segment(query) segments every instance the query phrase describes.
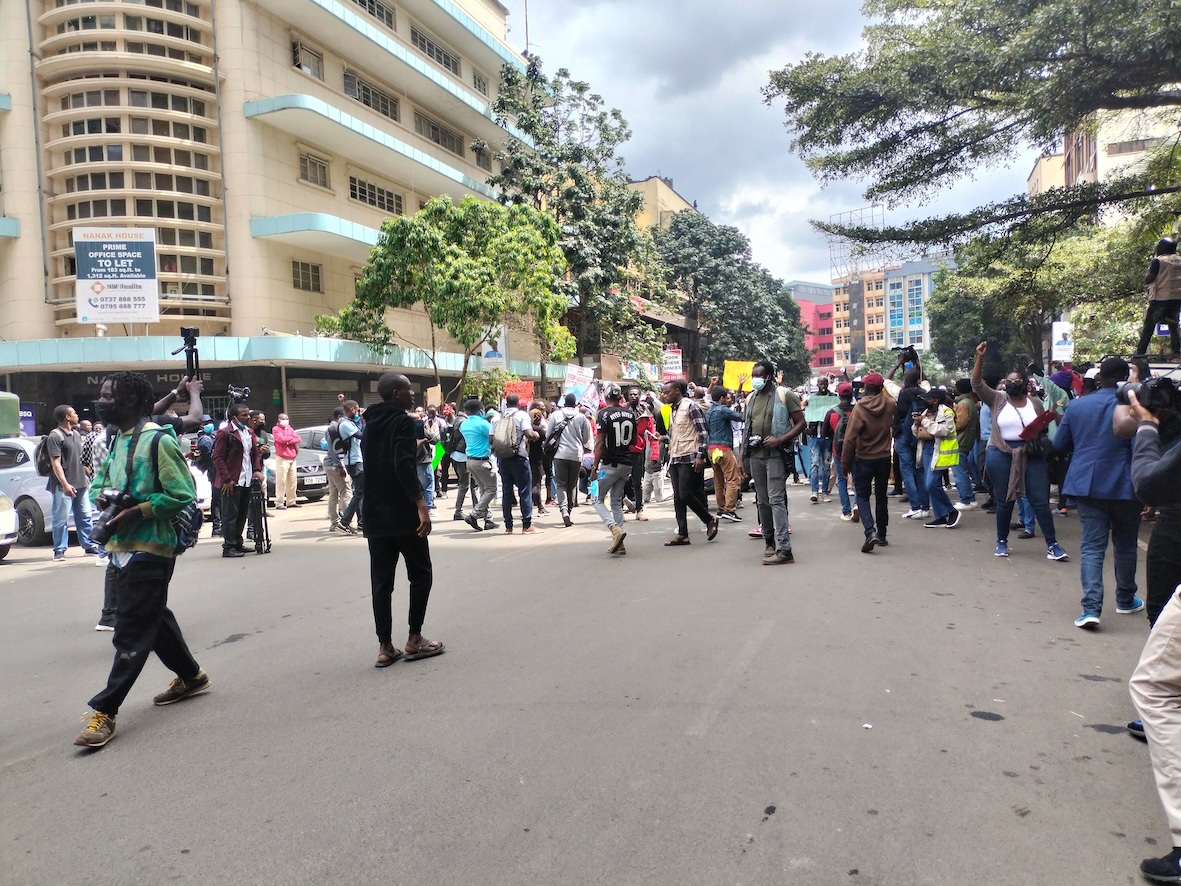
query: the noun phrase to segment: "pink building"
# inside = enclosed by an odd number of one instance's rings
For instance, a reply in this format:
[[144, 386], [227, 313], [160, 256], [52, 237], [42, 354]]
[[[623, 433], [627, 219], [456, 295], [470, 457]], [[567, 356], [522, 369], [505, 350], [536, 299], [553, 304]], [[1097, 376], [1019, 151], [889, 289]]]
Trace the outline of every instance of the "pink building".
[[805, 330], [805, 346], [812, 352], [811, 365], [813, 375], [834, 371], [833, 287], [826, 284], [817, 284], [800, 281], [792, 281], [785, 286], [800, 307], [802, 324]]

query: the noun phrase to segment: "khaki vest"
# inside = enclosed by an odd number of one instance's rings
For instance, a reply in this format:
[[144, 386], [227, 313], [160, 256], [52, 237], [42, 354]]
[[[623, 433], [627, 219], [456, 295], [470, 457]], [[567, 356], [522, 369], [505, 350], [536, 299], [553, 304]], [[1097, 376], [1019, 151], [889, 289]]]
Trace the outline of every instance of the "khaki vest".
[[1149, 284], [1149, 299], [1154, 301], [1169, 300], [1181, 300], [1181, 255], [1173, 254], [1155, 256], [1159, 262], [1158, 273], [1153, 283]]

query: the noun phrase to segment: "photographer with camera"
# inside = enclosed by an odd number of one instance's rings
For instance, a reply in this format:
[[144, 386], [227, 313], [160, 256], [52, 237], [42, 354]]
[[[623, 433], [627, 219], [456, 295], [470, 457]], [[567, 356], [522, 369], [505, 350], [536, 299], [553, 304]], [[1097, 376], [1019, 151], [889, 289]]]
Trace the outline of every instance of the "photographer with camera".
[[1128, 726], [1133, 735], [1142, 732], [1148, 743], [1158, 793], [1169, 824], [1174, 849], [1165, 857], [1145, 859], [1139, 868], [1146, 877], [1157, 882], [1181, 882], [1181, 662], [1181, 599], [1173, 591], [1181, 581], [1181, 488], [1181, 428], [1176, 389], [1168, 378], [1137, 386], [1128, 385], [1119, 391], [1119, 400], [1126, 401], [1138, 423], [1133, 446], [1132, 479], [1136, 495], [1143, 503], [1161, 508], [1150, 542], [1147, 560], [1147, 614], [1153, 626], [1128, 687], [1141, 720]]
[[254, 431], [249, 427], [250, 409], [246, 403], [238, 402], [230, 406], [227, 426], [218, 431], [213, 445], [213, 461], [216, 473], [215, 483], [221, 494], [221, 522], [223, 542], [223, 558], [240, 558], [246, 554], [243, 535], [249, 511], [251, 480], [265, 482], [259, 444]]
[[174, 615], [167, 607], [168, 587], [175, 565], [176, 532], [170, 520], [193, 502], [196, 495], [192, 477], [177, 442], [149, 418], [154, 400], [149, 380], [139, 373], [117, 372], [105, 379], [94, 412], [104, 423], [119, 428], [112, 449], [96, 473], [90, 497], [105, 508], [94, 531], [108, 551], [114, 575], [116, 615], [112, 640], [116, 653], [106, 688], [88, 702], [94, 713], [73, 744], [89, 748], [101, 748], [114, 736], [116, 715], [152, 652], [177, 675], [167, 689], [153, 698], [156, 705], [171, 704], [208, 689], [211, 683], [188, 649]]

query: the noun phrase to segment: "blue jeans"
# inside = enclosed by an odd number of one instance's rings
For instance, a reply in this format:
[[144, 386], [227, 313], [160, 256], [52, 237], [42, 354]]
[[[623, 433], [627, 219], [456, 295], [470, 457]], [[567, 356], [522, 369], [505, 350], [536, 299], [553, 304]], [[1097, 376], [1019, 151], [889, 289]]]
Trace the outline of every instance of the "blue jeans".
[[1033, 508], [1027, 496], [1021, 496], [1017, 502], [1018, 521], [1023, 525], [1024, 529], [1032, 533], [1035, 528], [1035, 517]]
[[943, 479], [940, 470], [933, 467], [935, 459], [933, 457], [936, 443], [929, 442], [923, 445], [922, 467], [924, 474], [926, 488], [935, 518], [942, 518], [951, 513], [954, 509], [943, 487]]
[[831, 452], [831, 440], [813, 436], [809, 441], [811, 494], [827, 495], [830, 470], [829, 459]]
[[966, 504], [975, 503], [975, 493], [973, 489], [973, 479], [972, 475], [975, 470], [975, 464], [973, 460], [971, 450], [960, 449], [959, 454], [959, 463], [952, 468], [952, 474], [960, 502]]
[[77, 487], [75, 496], [71, 499], [60, 487], [54, 489], [51, 511], [53, 549], [55, 553], [64, 553], [68, 546], [68, 517], [72, 509], [79, 543], [83, 549], [89, 549], [93, 546], [90, 537], [92, 527], [91, 504], [86, 486]]
[[839, 464], [834, 464], [834, 469], [838, 471], [836, 485], [843, 515], [851, 515], [852, 507], [848, 486], [848, 478], [840, 468]]
[[422, 488], [428, 509], [434, 507], [434, 473], [432, 469], [432, 463], [420, 463], [416, 465], [419, 481]]
[[511, 530], [513, 526], [514, 488], [519, 498], [523, 528], [531, 527], [532, 517], [532, 484], [531, 467], [527, 458], [515, 457], [499, 459], [499, 469], [501, 481], [502, 514], [506, 530]]
[[900, 433], [895, 442], [906, 495], [911, 509], [916, 510], [930, 510], [930, 502], [925, 482], [919, 483], [916, 463], [917, 451], [917, 439], [908, 423], [904, 422]]
[[1104, 560], [1109, 536], [1114, 550], [1117, 608], [1131, 608], [1136, 594], [1137, 547], [1141, 508], [1137, 502], [1078, 497], [1077, 502], [1081, 526], [1080, 563], [1082, 590], [1082, 608], [1085, 613], [1100, 615], [1104, 598], [1103, 575]]
[[[1056, 544], [1056, 531], [1049, 505], [1049, 483], [1047, 466], [1044, 458], [1033, 458], [1026, 461], [1025, 487], [1038, 524], [1041, 526], [1047, 546]], [[995, 447], [989, 446], [986, 451], [986, 467], [992, 482], [997, 505], [996, 522], [998, 540], [1007, 540], [1015, 502], [1007, 500], [1012, 456]]]

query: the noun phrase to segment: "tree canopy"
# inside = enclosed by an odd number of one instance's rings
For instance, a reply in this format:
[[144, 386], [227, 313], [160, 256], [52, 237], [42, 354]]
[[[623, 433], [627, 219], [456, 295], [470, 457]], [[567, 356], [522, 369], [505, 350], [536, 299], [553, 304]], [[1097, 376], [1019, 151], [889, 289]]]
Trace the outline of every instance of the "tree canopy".
[[[812, 54], [773, 73], [763, 95], [767, 103], [783, 102], [792, 145], [822, 181], [853, 180], [865, 182], [865, 199], [890, 206], [926, 201], [940, 189], [989, 165], [1007, 162], [1030, 148], [1041, 150], [1058, 143], [1065, 132], [1092, 129], [1097, 112], [1161, 111], [1172, 121], [1181, 102], [1181, 49], [1173, 35], [1175, 10], [1170, 0], [1031, 0], [1001, 3], [991, 0], [868, 0], [862, 10], [873, 21], [863, 32], [864, 49], [837, 57]], [[1171, 166], [1135, 170], [1103, 183], [1055, 189], [1033, 198], [1015, 196], [973, 210], [882, 230], [816, 223], [816, 227], [867, 242], [948, 242], [973, 234], [1025, 227], [1045, 241], [1095, 215], [1105, 206], [1159, 198], [1181, 191], [1181, 180]]]
[[359, 340], [378, 348], [388, 348], [402, 338], [387, 322], [387, 309], [423, 305], [431, 326], [431, 349], [421, 348], [435, 366], [436, 384], [440, 383], [437, 359], [436, 330], [444, 330], [463, 350], [463, 372], [449, 399], [463, 387], [472, 354], [502, 325], [523, 329], [539, 336], [555, 359], [566, 359], [574, 350], [570, 334], [559, 322], [567, 306], [555, 288], [563, 266], [556, 225], [550, 217], [525, 205], [504, 206], [470, 197], [455, 205], [448, 196], [435, 197], [416, 215], [387, 218], [358, 283], [354, 300], [338, 314], [317, 317], [317, 327], [322, 333]]

